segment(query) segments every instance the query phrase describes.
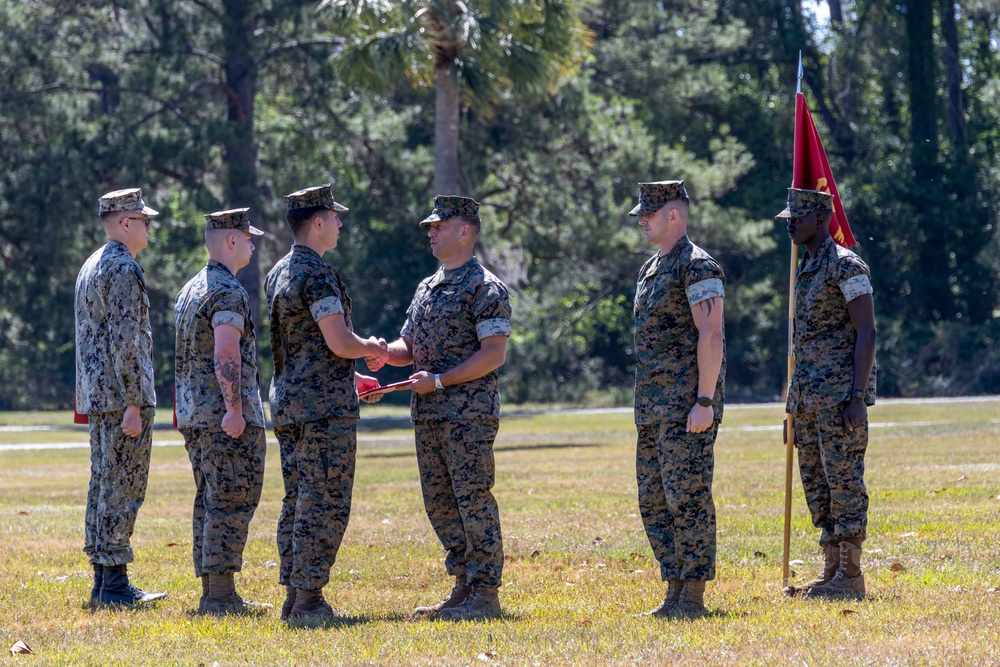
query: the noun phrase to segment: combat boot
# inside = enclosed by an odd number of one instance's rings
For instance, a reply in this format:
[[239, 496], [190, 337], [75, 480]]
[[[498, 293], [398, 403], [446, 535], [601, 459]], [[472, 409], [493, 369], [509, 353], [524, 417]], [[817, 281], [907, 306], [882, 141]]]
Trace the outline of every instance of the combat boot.
[[812, 587], [806, 596], [810, 597], [864, 597], [866, 592], [864, 576], [861, 567], [861, 559], [862, 551], [859, 540], [845, 541], [840, 543], [840, 562], [839, 567], [833, 578], [826, 585]]
[[89, 605], [92, 609], [99, 605], [99, 596], [100, 590], [103, 584], [104, 570], [104, 566], [97, 563], [93, 563], [94, 577], [93, 586], [91, 592]]
[[281, 608], [280, 616], [280, 620], [287, 620], [295, 602], [297, 589], [294, 586], [286, 585], [286, 598]]
[[324, 598], [322, 589], [313, 590], [301, 589], [296, 589], [294, 596], [294, 602], [287, 618], [288, 622], [299, 621], [329, 621], [339, 618], [338, 614]]
[[152, 602], [167, 597], [167, 593], [147, 593], [132, 584], [129, 579], [126, 565], [104, 566], [102, 584], [98, 593], [97, 606], [132, 606]]
[[684, 582], [679, 579], [670, 579], [668, 582], [668, 587], [666, 596], [659, 606], [650, 611], [633, 615], [637, 617], [652, 616], [664, 617], [668, 616], [675, 605], [676, 605], [680, 598]]
[[203, 615], [219, 616], [232, 615], [241, 615], [262, 613], [271, 605], [245, 600], [236, 593], [234, 573], [218, 574], [211, 573], [207, 574], [209, 586], [209, 594], [199, 612]]
[[786, 592], [791, 595], [802, 594], [807, 594], [814, 587], [825, 585], [831, 581], [834, 577], [839, 568], [840, 562], [841, 550], [839, 544], [827, 544], [822, 545], [824, 557], [824, 563], [823, 570], [813, 579], [803, 584], [796, 586], [789, 586]]
[[481, 620], [501, 617], [502, 613], [498, 597], [498, 587], [477, 586], [472, 588], [472, 592], [458, 605], [443, 610], [437, 614], [437, 618], [450, 621], [471, 620]]
[[210, 594], [210, 590], [208, 576], [207, 574], [203, 574], [200, 578], [202, 587], [202, 594], [199, 601], [198, 614], [204, 614], [204, 608], [207, 599]]
[[459, 606], [472, 592], [472, 587], [467, 584], [464, 575], [456, 577], [454, 586], [450, 593], [443, 599], [434, 605], [430, 606], [417, 607], [414, 611], [414, 615], [434, 615], [446, 609], [450, 609]]
[[706, 581], [686, 581], [680, 595], [679, 599], [670, 612], [670, 616], [696, 616], [704, 614], [707, 611], [704, 603], [704, 594]]

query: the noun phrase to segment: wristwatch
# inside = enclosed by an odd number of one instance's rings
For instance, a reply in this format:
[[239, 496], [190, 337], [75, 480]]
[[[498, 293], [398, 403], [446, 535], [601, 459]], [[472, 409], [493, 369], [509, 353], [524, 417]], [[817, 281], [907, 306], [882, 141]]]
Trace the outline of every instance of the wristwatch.
[[857, 398], [855, 399], [863, 400], [865, 395], [865, 390], [861, 389], [853, 389], [850, 394], [852, 398]]
[[709, 397], [700, 396], [696, 398], [696, 402], [699, 406], [706, 407], [710, 407], [714, 406], [714, 400]]
[[440, 374], [434, 374], [435, 391], [441, 391], [445, 388], [440, 379]]

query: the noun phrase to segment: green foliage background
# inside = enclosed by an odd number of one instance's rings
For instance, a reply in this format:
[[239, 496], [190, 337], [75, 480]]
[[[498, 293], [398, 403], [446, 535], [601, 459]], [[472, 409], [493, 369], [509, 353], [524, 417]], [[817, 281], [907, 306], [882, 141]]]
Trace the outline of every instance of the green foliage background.
[[[788, 240], [771, 216], [782, 208], [791, 173], [792, 119], [798, 50], [805, 56], [804, 92], [820, 129], [863, 257], [872, 266], [878, 322], [881, 395], [1000, 393], [1000, 235], [1000, 12], [990, 0], [821, 3], [804, 7], [798, 0], [683, 0], [655, 2], [531, 0], [518, 9], [572, 11], [589, 31], [585, 55], [548, 88], [489, 79], [491, 59], [504, 40], [490, 39], [488, 59], [473, 48], [455, 62], [464, 74], [460, 131], [461, 187], [481, 200], [485, 227], [478, 254], [514, 290], [515, 328], [504, 377], [505, 401], [629, 402], [632, 381], [631, 306], [636, 271], [649, 252], [627, 212], [640, 181], [684, 177], [695, 200], [690, 235], [721, 261], [727, 273], [726, 316], [730, 397], [754, 400], [777, 397], [785, 379]], [[278, 0], [0, 0], [0, 409], [68, 407], [74, 378], [73, 286], [80, 264], [104, 241], [96, 216], [96, 197], [113, 189], [139, 185], [160, 215], [151, 246], [139, 255], [150, 285], [159, 401], [168, 406], [172, 395], [173, 295], [204, 261], [202, 213], [250, 204], [255, 224], [268, 232], [257, 253], [262, 274], [288, 249], [281, 194], [330, 179], [338, 199], [350, 207], [340, 245], [327, 256], [350, 286], [358, 333], [395, 337], [416, 283], [436, 267], [417, 222], [430, 209], [434, 171], [434, 89], [428, 77], [401, 78], [390, 84], [343, 69], [344, 47], [379, 32], [381, 24], [344, 21], [343, 4]], [[457, 10], [458, 3], [409, 2], [385, 24], [397, 30], [420, 8]], [[535, 57], [545, 59], [545, 23], [519, 27], [517, 35], [537, 35]], [[480, 18], [510, 3], [469, 1]], [[266, 382], [269, 355], [265, 321], [260, 346]], [[814, 7], [833, 10], [833, 21], [816, 20]]]

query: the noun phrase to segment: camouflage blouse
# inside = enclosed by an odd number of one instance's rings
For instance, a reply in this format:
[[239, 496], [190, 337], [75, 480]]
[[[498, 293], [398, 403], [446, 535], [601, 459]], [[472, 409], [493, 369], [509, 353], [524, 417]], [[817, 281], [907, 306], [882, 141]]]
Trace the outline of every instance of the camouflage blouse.
[[[859, 296], [872, 293], [869, 267], [853, 252], [836, 244], [832, 238], [828, 238], [813, 257], [806, 255], [798, 268], [795, 291], [794, 349], [795, 366], [786, 402], [786, 410], [793, 415], [800, 403], [809, 409], [829, 407], [849, 400], [854, 378], [854, 352], [857, 336], [850, 319], [847, 304]], [[874, 366], [864, 395], [866, 404], [875, 404], [876, 370]]]
[[[401, 337], [412, 342], [414, 371], [443, 373], [459, 365], [479, 350], [481, 339], [496, 335], [511, 336], [511, 307], [507, 288], [498, 278], [481, 266], [475, 257], [446, 277], [443, 267], [420, 283], [407, 312], [407, 319], [401, 331]], [[499, 418], [500, 402], [498, 374], [495, 370], [480, 378], [423, 395], [413, 394], [411, 402], [411, 416], [414, 421]]]
[[351, 301], [337, 272], [309, 247], [296, 244], [272, 269], [267, 276], [265, 286], [271, 324], [271, 346], [275, 369], [270, 390], [271, 417], [275, 425], [306, 422], [330, 416], [357, 418], [359, 414], [359, 402], [355, 381], [355, 360], [340, 358], [330, 350], [319, 327], [319, 320], [337, 313], [343, 314], [347, 328], [352, 331]]
[[94, 414], [122, 410], [129, 406], [150, 407], [156, 404], [153, 372], [151, 328], [149, 318], [149, 303], [143, 271], [122, 242], [110, 241], [86, 261], [78, 274], [75, 290], [76, 348], [76, 408], [78, 412]]
[[219, 428], [226, 411], [224, 399], [215, 371], [215, 328], [226, 323], [240, 331], [242, 413], [247, 426], [265, 426], [259, 387], [259, 373], [256, 360], [255, 335], [248, 295], [234, 275], [220, 262], [209, 260], [207, 266], [191, 279], [177, 295], [175, 303], [175, 381], [177, 424], [179, 428]]
[[[685, 422], [697, 398], [698, 384], [697, 348], [699, 335], [692, 313], [692, 307], [712, 297], [724, 297], [724, 274], [720, 265], [707, 253], [683, 236], [666, 256], [655, 255], [646, 262], [640, 271], [634, 303], [636, 371], [635, 398], [635, 421], [638, 425], [665, 422]], [[723, 359], [714, 395], [716, 420], [721, 420], [724, 406], [725, 346], [723, 341]]]

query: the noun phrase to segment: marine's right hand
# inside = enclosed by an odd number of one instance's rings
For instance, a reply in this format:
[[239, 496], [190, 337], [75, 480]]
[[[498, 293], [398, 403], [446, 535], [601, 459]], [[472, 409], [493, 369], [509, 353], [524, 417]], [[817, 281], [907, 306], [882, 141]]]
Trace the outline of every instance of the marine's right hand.
[[221, 425], [223, 431], [230, 437], [235, 439], [240, 437], [245, 430], [246, 424], [241, 412], [231, 412], [227, 411], [222, 420]]
[[366, 364], [371, 372], [376, 372], [382, 368], [387, 361], [389, 356], [388, 351], [388, 344], [384, 339], [380, 338], [370, 337], [367, 342], [377, 345], [379, 349], [379, 354], [364, 357]]
[[142, 425], [140, 409], [138, 406], [128, 406], [125, 410], [121, 426], [122, 431], [126, 436], [134, 438], [139, 436], [142, 431]]

